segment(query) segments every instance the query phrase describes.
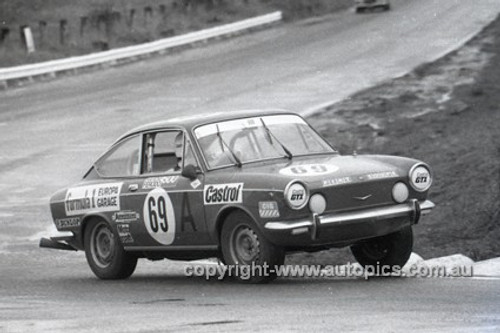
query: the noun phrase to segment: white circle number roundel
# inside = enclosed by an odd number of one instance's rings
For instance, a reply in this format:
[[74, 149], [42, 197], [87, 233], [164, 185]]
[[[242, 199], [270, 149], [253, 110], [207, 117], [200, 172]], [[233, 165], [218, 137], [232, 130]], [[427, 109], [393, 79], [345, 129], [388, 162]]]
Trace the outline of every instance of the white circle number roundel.
[[164, 245], [168, 245], [172, 244], [175, 238], [175, 216], [173, 206], [168, 194], [163, 188], [156, 188], [148, 193], [144, 202], [143, 215], [144, 222], [149, 234], [158, 242]]
[[317, 176], [324, 175], [335, 172], [340, 168], [336, 166], [328, 164], [304, 164], [302, 165], [296, 165], [287, 167], [280, 170], [279, 172], [284, 175], [291, 176]]

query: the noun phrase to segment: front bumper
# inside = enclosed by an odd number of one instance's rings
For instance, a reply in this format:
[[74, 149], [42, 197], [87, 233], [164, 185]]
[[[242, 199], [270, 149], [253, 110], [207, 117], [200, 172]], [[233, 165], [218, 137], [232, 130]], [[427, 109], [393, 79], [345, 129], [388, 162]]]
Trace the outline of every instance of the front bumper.
[[436, 205], [428, 200], [421, 202], [415, 199], [407, 203], [348, 212], [319, 215], [315, 214], [308, 218], [288, 221], [274, 221], [265, 223], [265, 228], [270, 234], [273, 241], [279, 245], [292, 246], [330, 244], [338, 244], [385, 235], [396, 231], [409, 224], [417, 224], [421, 215], [429, 213]]

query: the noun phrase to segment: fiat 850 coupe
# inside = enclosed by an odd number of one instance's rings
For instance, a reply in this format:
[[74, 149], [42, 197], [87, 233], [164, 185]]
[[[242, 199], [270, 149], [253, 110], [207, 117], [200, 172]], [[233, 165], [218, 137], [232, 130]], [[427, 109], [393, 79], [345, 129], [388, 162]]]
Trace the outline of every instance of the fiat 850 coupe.
[[[129, 132], [116, 141], [92, 166], [79, 183], [59, 191], [51, 197], [50, 207], [55, 225], [61, 235], [41, 239], [40, 247], [85, 251], [87, 261], [94, 274], [101, 279], [128, 278], [134, 272], [138, 258], [192, 260], [217, 256], [225, 265], [267, 265], [271, 267], [284, 264], [285, 253], [293, 251], [313, 251], [350, 246], [354, 257], [362, 266], [375, 265], [403, 266], [411, 254], [413, 243], [412, 227], [417, 224], [422, 214], [429, 212], [435, 205], [426, 198], [432, 182], [431, 170], [425, 163], [410, 158], [376, 155], [341, 155], [328, 143], [300, 116], [291, 112], [263, 110], [213, 114], [172, 119], [143, 126]], [[272, 274], [258, 274], [247, 281], [264, 282], [277, 277]]]

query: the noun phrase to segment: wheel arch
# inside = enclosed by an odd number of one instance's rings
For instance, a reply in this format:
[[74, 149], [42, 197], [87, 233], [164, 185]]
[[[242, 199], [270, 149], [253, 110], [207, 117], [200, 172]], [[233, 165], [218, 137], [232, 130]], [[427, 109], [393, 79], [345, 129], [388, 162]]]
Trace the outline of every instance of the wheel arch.
[[244, 213], [250, 217], [255, 223], [258, 228], [262, 230], [261, 226], [258, 222], [258, 221], [252, 213], [246, 207], [240, 206], [226, 206], [221, 209], [217, 215], [216, 220], [215, 228], [217, 240], [217, 242], [220, 248], [220, 237], [223, 225], [228, 216], [234, 212], [240, 211]]
[[77, 238], [78, 243], [80, 244], [82, 249], [84, 249], [84, 239], [85, 231], [89, 224], [93, 221], [103, 220], [107, 222], [114, 231], [114, 226], [106, 215], [98, 213], [94, 213], [84, 216], [82, 219], [80, 228], [80, 232]]

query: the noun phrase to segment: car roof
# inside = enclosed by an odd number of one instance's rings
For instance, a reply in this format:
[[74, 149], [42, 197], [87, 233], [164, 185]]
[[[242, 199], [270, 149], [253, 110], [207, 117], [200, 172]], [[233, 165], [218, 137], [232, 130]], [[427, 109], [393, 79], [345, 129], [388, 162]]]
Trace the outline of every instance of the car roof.
[[166, 128], [183, 128], [190, 132], [195, 127], [200, 125], [235, 119], [252, 117], [287, 114], [299, 115], [296, 113], [278, 109], [259, 109], [257, 110], [243, 110], [216, 112], [197, 114], [186, 116], [182, 116], [147, 124], [135, 128], [129, 131], [118, 139], [117, 141], [119, 141], [126, 137], [137, 133], [144, 132]]

